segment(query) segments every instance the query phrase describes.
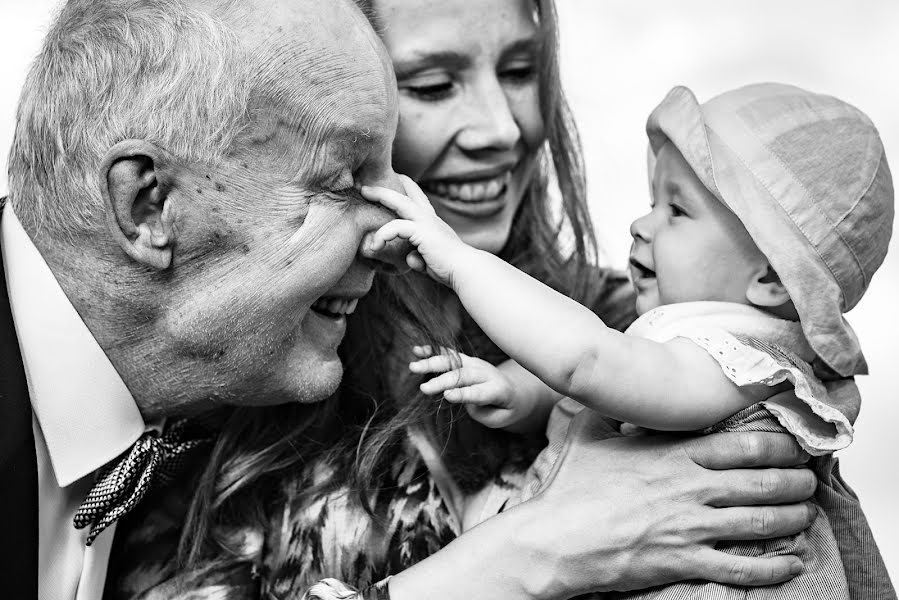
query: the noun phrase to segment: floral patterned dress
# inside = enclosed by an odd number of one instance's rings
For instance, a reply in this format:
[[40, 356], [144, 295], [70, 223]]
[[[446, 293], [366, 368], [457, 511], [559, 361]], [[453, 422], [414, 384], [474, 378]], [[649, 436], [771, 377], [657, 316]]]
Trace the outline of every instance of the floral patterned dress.
[[[442, 548], [462, 532], [466, 502], [479, 498], [507, 498], [517, 494], [523, 474], [510, 470], [493, 479], [478, 495], [463, 497], [450, 481], [435, 449], [420, 435], [410, 432], [408, 445], [393, 461], [390, 478], [373, 500], [375, 517], [367, 513], [346, 487], [324, 492], [311, 500], [301, 491], [321, 482], [333, 480], [336, 473], [320, 464], [310, 464], [301, 477], [284, 482], [284, 502], [270, 515], [268, 528], [235, 528], [228, 536], [241, 559], [219, 564], [211, 563], [203, 570], [180, 573], [174, 557], [189, 502], [190, 486], [162, 490], [145, 504], [154, 507], [129, 516], [118, 533], [105, 596], [108, 600], [123, 598], [209, 599], [224, 600], [258, 598], [340, 598], [341, 590], [364, 589], [394, 573], [398, 573]], [[503, 507], [491, 506], [489, 512]], [[480, 511], [484, 502], [477, 502]]]

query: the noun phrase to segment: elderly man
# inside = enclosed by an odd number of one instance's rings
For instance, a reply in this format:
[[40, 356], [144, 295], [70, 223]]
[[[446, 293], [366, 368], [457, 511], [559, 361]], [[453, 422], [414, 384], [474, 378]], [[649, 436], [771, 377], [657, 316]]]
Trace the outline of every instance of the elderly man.
[[[376, 259], [359, 254], [361, 239], [389, 216], [361, 200], [355, 189], [362, 184], [397, 186], [389, 157], [396, 119], [395, 83], [382, 47], [360, 10], [345, 0], [283, 0], [186, 4], [176, 0], [70, 0], [57, 18], [23, 89], [10, 165], [10, 197], [2, 213], [2, 264], [7, 291], [0, 293], [0, 428], [0, 509], [8, 518], [0, 563], [5, 598], [100, 599], [117, 519], [130, 510], [157, 481], [171, 474], [182, 457], [208, 443], [208, 433], [188, 429], [178, 418], [222, 405], [321, 401], [335, 390], [343, 371], [335, 350], [344, 333], [345, 317], [371, 286]], [[691, 576], [761, 584], [787, 577], [793, 561], [743, 562], [713, 553], [679, 561], [664, 542], [642, 547], [640, 561], [618, 560], [638, 548], [620, 540], [651, 538], [653, 511], [668, 514], [644, 499], [631, 524], [603, 507], [638, 504], [645, 477], [621, 482], [615, 494], [602, 496], [616, 470], [602, 480], [603, 465], [622, 461], [584, 437], [574, 445], [549, 494], [466, 534], [435, 557], [395, 578], [390, 587], [395, 597], [496, 595], [531, 598], [535, 571], [567, 590], [643, 585]], [[691, 490], [659, 486], [667, 505], [684, 504], [680, 553], [720, 538], [786, 534], [804, 527], [810, 518], [804, 505], [732, 509], [725, 524], [698, 510], [718, 496], [725, 505], [795, 502], [809, 496], [815, 479], [803, 470], [740, 472], [713, 482], [695, 462], [712, 468], [794, 464], [802, 459], [787, 440], [759, 435], [739, 438], [748, 452], [738, 458], [728, 449], [739, 447], [712, 437], [679, 448], [647, 442], [632, 450], [626, 472], [679, 473], [680, 480], [699, 479], [708, 496], [685, 504]], [[524, 536], [528, 524], [554, 514], [564, 501], [595, 507], [577, 530], [600, 532], [585, 545]], [[589, 485], [591, 468], [598, 472], [593, 488], [570, 494]]]

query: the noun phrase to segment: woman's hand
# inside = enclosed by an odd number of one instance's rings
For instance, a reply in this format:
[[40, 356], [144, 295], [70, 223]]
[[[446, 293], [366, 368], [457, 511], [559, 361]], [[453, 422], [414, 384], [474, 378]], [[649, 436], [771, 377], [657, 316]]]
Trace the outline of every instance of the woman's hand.
[[364, 186], [359, 190], [363, 197], [372, 202], [376, 202], [397, 214], [398, 218], [384, 225], [363, 242], [365, 253], [374, 254], [393, 240], [398, 238], [408, 241], [415, 249], [407, 255], [406, 262], [411, 269], [426, 273], [440, 283], [452, 287], [453, 274], [460, 260], [474, 250], [459, 239], [453, 229], [438, 217], [424, 192], [408, 176], [398, 175], [406, 195], [381, 187]]
[[715, 543], [722, 540], [754, 540], [798, 533], [813, 521], [814, 511], [805, 501], [814, 493], [816, 477], [807, 469], [759, 467], [794, 467], [809, 459], [788, 434], [738, 433], [689, 438], [665, 436], [638, 437], [598, 440], [596, 434], [601, 416], [589, 410], [583, 411], [572, 421], [565, 447], [546, 488], [521, 510], [532, 513], [527, 545], [538, 549], [535, 564], [549, 566], [542, 573], [532, 568], [533, 579], [528, 587], [537, 597], [564, 597], [581, 592], [636, 589], [683, 579], [701, 579], [736, 585], [764, 585], [784, 581], [799, 573], [802, 565], [797, 557], [756, 558], [737, 556], [714, 550]]
[[572, 422], [565, 448], [547, 487], [533, 499], [482, 523], [431, 557], [394, 577], [390, 586], [394, 600], [423, 597], [449, 599], [500, 597], [507, 599], [566, 598], [586, 592], [635, 589], [686, 579], [701, 579], [742, 586], [774, 584], [792, 578], [802, 567], [797, 557], [754, 558], [730, 555], [713, 549], [719, 540], [754, 540], [798, 533], [812, 522], [814, 511], [805, 501], [815, 490], [816, 480], [810, 470], [791, 468], [808, 460], [789, 435], [769, 433], [728, 433], [697, 437], [661, 436], [600, 439], [598, 416], [592, 411], [582, 411]]

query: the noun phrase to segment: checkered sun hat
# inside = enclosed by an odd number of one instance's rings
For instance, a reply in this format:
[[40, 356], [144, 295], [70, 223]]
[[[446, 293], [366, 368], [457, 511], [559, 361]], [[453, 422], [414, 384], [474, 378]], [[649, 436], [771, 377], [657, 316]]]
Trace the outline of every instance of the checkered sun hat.
[[892, 179], [878, 132], [866, 114], [840, 100], [783, 84], [765, 83], [738, 88], [700, 104], [687, 87], [674, 87], [650, 116], [646, 125], [650, 143], [650, 170], [659, 151], [670, 140], [678, 149], [704, 185], [738, 217], [779, 276], [797, 309], [805, 336], [820, 359], [841, 377], [867, 373], [867, 366], [855, 334], [842, 315], [856, 305], [885, 256], [891, 235], [894, 210]]

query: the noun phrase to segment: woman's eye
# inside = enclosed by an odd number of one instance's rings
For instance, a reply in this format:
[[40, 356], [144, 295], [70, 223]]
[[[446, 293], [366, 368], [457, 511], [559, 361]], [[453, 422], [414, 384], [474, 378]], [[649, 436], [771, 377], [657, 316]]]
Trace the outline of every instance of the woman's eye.
[[454, 85], [453, 81], [446, 79], [447, 80], [429, 81], [423, 80], [419, 82], [410, 82], [403, 85], [402, 88], [412, 95], [420, 99], [428, 101], [436, 101], [441, 100], [450, 96], [454, 89]]
[[514, 82], [527, 82], [533, 80], [537, 71], [532, 63], [526, 63], [524, 64], [508, 66], [500, 71], [500, 76], [505, 79]]

